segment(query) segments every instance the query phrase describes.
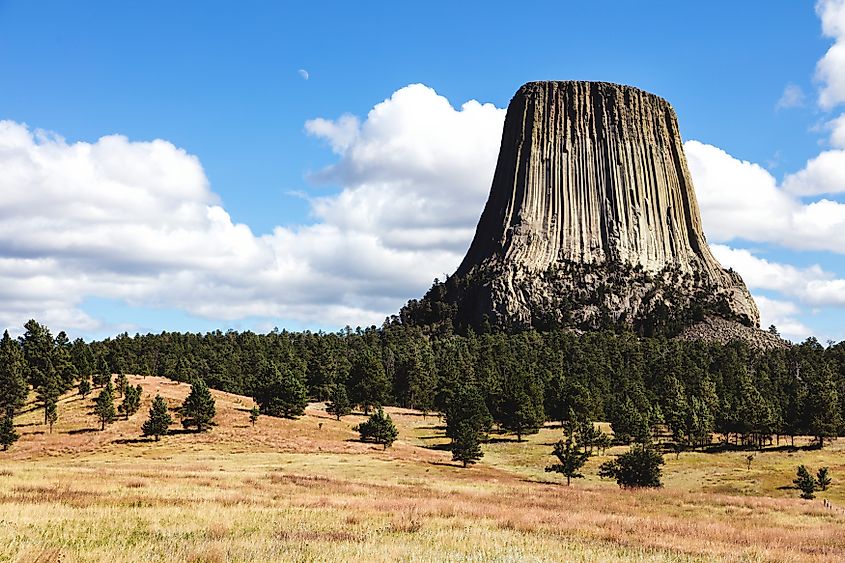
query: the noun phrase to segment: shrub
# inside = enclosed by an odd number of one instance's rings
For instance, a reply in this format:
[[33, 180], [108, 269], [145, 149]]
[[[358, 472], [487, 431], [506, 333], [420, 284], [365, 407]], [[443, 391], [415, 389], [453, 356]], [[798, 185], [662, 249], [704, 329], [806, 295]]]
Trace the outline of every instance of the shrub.
[[664, 462], [663, 456], [652, 447], [647, 445], [633, 445], [629, 451], [621, 455], [617, 459], [605, 462], [600, 466], [599, 475], [603, 478], [614, 478], [619, 486], [623, 488], [661, 487], [662, 466]]
[[377, 412], [370, 416], [368, 420], [354, 427], [353, 430], [359, 432], [362, 441], [372, 441], [383, 445], [385, 449], [391, 446], [398, 436], [398, 432], [389, 415], [385, 415], [382, 408], [379, 407]]

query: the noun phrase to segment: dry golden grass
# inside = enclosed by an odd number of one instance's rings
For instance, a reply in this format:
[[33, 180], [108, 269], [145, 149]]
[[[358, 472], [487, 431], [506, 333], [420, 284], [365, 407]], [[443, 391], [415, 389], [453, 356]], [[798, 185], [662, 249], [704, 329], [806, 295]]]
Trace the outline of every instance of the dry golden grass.
[[[189, 387], [153, 377], [129, 379], [145, 386], [142, 411], [101, 431], [75, 432], [96, 426], [89, 401], [64, 397], [54, 434], [44, 433], [36, 412], [25, 413], [17, 421], [24, 438], [0, 459], [0, 561], [327, 561], [350, 560], [407, 561], [673, 561], [719, 560], [768, 561], [845, 560], [845, 514], [796, 498], [795, 492], [775, 488], [789, 483], [797, 462], [841, 467], [839, 444], [822, 452], [759, 455], [749, 472], [739, 454], [687, 454], [667, 460], [667, 488], [655, 491], [621, 491], [615, 485], [590, 478], [565, 488], [541, 471], [559, 431], [549, 427], [522, 444], [506, 441], [487, 446], [484, 462], [466, 471], [454, 465], [447, 452], [425, 447], [443, 442], [438, 419], [401, 409], [388, 409], [399, 427], [401, 440], [389, 450], [356, 441], [351, 427], [363, 418], [358, 414], [336, 422], [315, 404], [297, 421], [261, 417], [253, 430], [248, 419], [251, 400], [215, 391], [219, 424], [206, 434], [181, 433], [154, 442], [138, 439], [153, 394], [160, 392], [175, 408]], [[734, 490], [743, 479], [756, 484], [740, 495]], [[719, 483], [733, 494], [713, 492]], [[838, 485], [829, 498], [841, 498]]]

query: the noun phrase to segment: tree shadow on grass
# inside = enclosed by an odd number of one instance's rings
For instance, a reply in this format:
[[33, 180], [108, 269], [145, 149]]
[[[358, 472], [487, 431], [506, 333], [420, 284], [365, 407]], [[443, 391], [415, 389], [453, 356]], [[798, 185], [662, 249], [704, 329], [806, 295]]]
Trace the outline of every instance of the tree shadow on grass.
[[204, 432], [199, 432], [195, 429], [175, 428], [177, 429], [170, 429], [167, 435], [192, 435], [201, 434]]
[[799, 451], [813, 451], [822, 449], [817, 442], [801, 446], [794, 446], [787, 444], [780, 446], [768, 446], [761, 449], [755, 447], [721, 443], [708, 446], [698, 449], [691, 448], [685, 451], [693, 452], [696, 451], [709, 454], [715, 454], [729, 452], [748, 452], [771, 453], [780, 453], [784, 452], [791, 453], [795, 453]]
[[101, 430], [98, 428], [82, 428], [80, 429], [70, 430], [66, 432], [67, 434], [72, 435], [88, 433], [97, 432]]
[[154, 442], [154, 437], [142, 437], [140, 438], [125, 438], [113, 440], [112, 443], [119, 444], [132, 444], [147, 443]]
[[527, 443], [527, 441], [523, 440], [520, 442], [515, 437], [511, 438], [499, 437], [490, 437], [483, 443], [494, 444], [501, 443]]
[[460, 464], [456, 462], [452, 463], [435, 461], [431, 461], [430, 460], [429, 465], [440, 466], [444, 467], [457, 468], [463, 469], [463, 468]]
[[451, 444], [447, 443], [442, 444], [435, 444], [422, 446], [426, 449], [434, 450], [439, 451], [451, 451]]

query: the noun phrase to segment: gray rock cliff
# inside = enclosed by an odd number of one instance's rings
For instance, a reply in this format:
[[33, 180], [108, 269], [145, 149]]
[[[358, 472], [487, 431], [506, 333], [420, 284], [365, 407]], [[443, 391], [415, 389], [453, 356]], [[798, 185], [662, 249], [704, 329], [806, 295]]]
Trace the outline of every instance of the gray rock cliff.
[[713, 256], [704, 237], [698, 205], [684, 153], [675, 112], [666, 100], [637, 88], [601, 82], [549, 81], [527, 83], [516, 92], [508, 107], [498, 160], [490, 194], [471, 246], [455, 274], [419, 302], [410, 302], [402, 314], [424, 323], [426, 317], [450, 316], [456, 324], [475, 326], [483, 323], [527, 327], [569, 326], [590, 329], [626, 324], [647, 333], [681, 329], [712, 314], [754, 327], [759, 325], [759, 312], [740, 276], [722, 268]]

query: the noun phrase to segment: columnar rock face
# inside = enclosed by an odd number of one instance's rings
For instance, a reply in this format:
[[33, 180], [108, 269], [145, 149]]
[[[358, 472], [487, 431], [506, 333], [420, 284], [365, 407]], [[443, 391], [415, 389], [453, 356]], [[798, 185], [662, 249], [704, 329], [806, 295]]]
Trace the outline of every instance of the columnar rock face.
[[674, 111], [666, 100], [635, 88], [605, 82], [530, 82], [519, 89], [508, 107], [497, 166], [490, 195], [469, 250], [458, 270], [441, 288], [434, 287], [421, 304], [412, 302], [403, 314], [421, 305], [423, 317], [432, 307], [451, 316], [459, 324], [477, 325], [485, 321], [511, 326], [566, 325], [589, 329], [625, 323], [649, 332], [691, 324], [707, 315], [719, 315], [754, 327], [760, 323], [757, 308], [739, 275], [722, 268], [708, 249]]

